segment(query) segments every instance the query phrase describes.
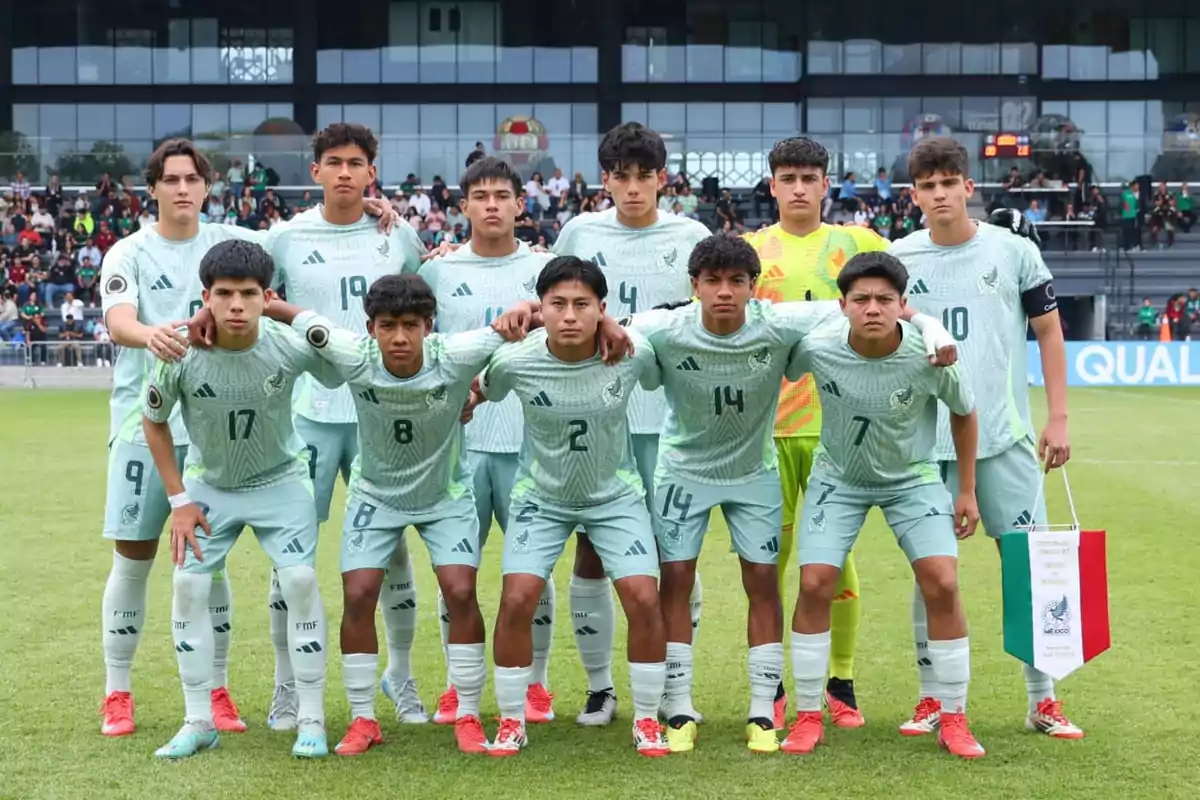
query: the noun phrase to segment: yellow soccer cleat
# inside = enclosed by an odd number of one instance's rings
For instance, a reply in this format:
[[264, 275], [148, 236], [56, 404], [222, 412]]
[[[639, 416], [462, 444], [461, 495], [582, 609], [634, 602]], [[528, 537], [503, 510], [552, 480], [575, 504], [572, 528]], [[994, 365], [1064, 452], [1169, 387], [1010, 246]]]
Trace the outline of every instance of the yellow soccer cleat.
[[762, 723], [752, 721], [747, 723], [746, 730], [747, 747], [752, 753], [766, 754], [777, 753], [780, 748], [774, 729], [770, 727], [764, 728]]
[[698, 727], [695, 721], [689, 717], [680, 716], [671, 719], [666, 729], [666, 739], [672, 754], [690, 752], [694, 749], [698, 734]]

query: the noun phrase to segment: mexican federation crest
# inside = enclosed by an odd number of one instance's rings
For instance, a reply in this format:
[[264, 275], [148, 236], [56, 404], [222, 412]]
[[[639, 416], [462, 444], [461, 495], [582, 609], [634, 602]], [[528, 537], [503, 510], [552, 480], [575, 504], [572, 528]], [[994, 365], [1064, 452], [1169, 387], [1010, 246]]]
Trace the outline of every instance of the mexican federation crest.
[[910, 387], [898, 390], [892, 393], [889, 399], [890, 406], [894, 409], [898, 410], [910, 408], [915, 398], [914, 390]]
[[612, 382], [605, 386], [602, 395], [602, 399], [605, 405], [610, 407], [618, 405], [622, 401], [624, 394], [623, 385], [621, 379], [617, 378]]
[[278, 371], [264, 379], [263, 388], [264, 393], [269, 396], [274, 394], [279, 391], [284, 387], [286, 381], [282, 368]]
[[447, 402], [447, 390], [445, 386], [440, 386], [430, 391], [426, 394], [425, 401], [427, 408], [431, 409], [441, 408], [445, 406]]
[[122, 523], [128, 525], [135, 524], [139, 521], [140, 513], [140, 508], [139, 504], [135, 502], [124, 506], [121, 512], [121, 517]]
[[981, 294], [997, 294], [999, 290], [999, 277], [998, 268], [993, 266], [989, 271], [981, 275], [978, 280], [978, 287]]
[[1043, 634], [1051, 636], [1066, 636], [1071, 634], [1071, 614], [1067, 597], [1063, 595], [1061, 599], [1048, 601], [1042, 608], [1041, 618], [1043, 629]]
[[376, 263], [385, 264], [389, 261], [390, 255], [390, 240], [384, 236], [380, 245], [374, 249], [373, 258]]
[[751, 354], [748, 360], [749, 367], [754, 371], [758, 372], [770, 369], [772, 358], [770, 351], [765, 347], [757, 350]]

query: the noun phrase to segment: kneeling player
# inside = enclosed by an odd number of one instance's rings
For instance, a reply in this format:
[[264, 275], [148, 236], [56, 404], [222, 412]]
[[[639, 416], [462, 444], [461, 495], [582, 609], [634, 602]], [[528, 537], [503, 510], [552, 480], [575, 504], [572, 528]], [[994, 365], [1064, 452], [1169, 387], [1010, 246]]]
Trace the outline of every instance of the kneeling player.
[[532, 667], [531, 623], [546, 581], [576, 526], [585, 526], [623, 605], [629, 625], [628, 653], [634, 711], [633, 738], [638, 754], [661, 757], [669, 752], [657, 715], [665, 680], [665, 638], [657, 587], [658, 564], [641, 480], [631, 457], [626, 412], [633, 386], [656, 387], [659, 379], [652, 349], [638, 336], [635, 355], [612, 367], [604, 364], [597, 353], [596, 332], [604, 313], [607, 285], [599, 267], [575, 257], [555, 257], [542, 271], [536, 284], [546, 329], [498, 350], [482, 379], [482, 393], [488, 400], [499, 401], [511, 393], [520, 397], [524, 414], [523, 439], [511, 501], [512, 523], [507, 531], [502, 564], [504, 586], [494, 635], [495, 685], [502, 722], [489, 753], [494, 756], [515, 755], [527, 742], [524, 714]]
[[[288, 636], [298, 700], [298, 736], [291, 752], [298, 757], [327, 756], [323, 699], [325, 676], [326, 621], [314, 570], [317, 522], [304, 446], [292, 427], [291, 392], [298, 376], [308, 370], [332, 388], [341, 380], [295, 332], [270, 320], [260, 320], [275, 268], [269, 255], [258, 244], [229, 240], [212, 247], [200, 265], [204, 302], [216, 320], [217, 332], [213, 349], [191, 348], [178, 363], [158, 363], [145, 394], [143, 429], [172, 508], [171, 533], [174, 564], [173, 634], [186, 705], [184, 726], [155, 756], [181, 759], [219, 744], [211, 709], [214, 637], [208, 609], [209, 586], [244, 527], [250, 526], [274, 564], [288, 609]], [[176, 462], [168, 419], [177, 402], [191, 440], [184, 481]]]
[[[968, 729], [965, 714], [969, 669], [967, 627], [957, 588], [957, 538], [972, 535], [979, 520], [974, 493], [977, 422], [971, 397], [956, 367], [936, 371], [928, 364], [915, 331], [899, 320], [908, 273], [897, 259], [883, 252], [852, 257], [837, 277], [846, 319], [830, 322], [808, 336], [795, 352], [796, 372], [811, 371], [816, 379], [824, 411], [821, 438], [803, 507], [798, 540], [801, 569], [800, 595], [793, 618], [792, 654], [798, 714], [780, 748], [786, 753], [810, 754], [823, 738], [821, 696], [830, 654], [830, 608], [840, 571], [871, 506], [879, 506], [911, 563], [929, 613], [929, 655], [937, 680], [934, 696], [942, 706], [940, 744], [956, 756], [975, 759], [985, 754]], [[953, 500], [942, 484], [933, 456], [939, 399], [949, 407], [959, 475], [959, 495]]]
[[353, 722], [335, 751], [340, 755], [359, 755], [383, 739], [373, 710], [379, 662], [374, 612], [388, 566], [409, 524], [415, 527], [427, 546], [450, 618], [447, 651], [450, 681], [457, 690], [456, 737], [460, 751], [484, 754], [488, 743], [478, 713], [485, 676], [484, 624], [476, 598], [476, 577], [480, 559], [480, 542], [471, 477], [461, 460], [463, 433], [460, 417], [474, 378], [504, 340], [488, 328], [451, 335], [431, 334], [437, 303], [427, 282], [414, 275], [388, 275], [374, 282], [364, 299], [368, 336], [358, 336], [313, 313], [276, 301], [271, 304], [270, 316], [291, 324], [350, 386], [356, 404], [360, 438], [358, 455], [351, 475], [341, 546], [344, 604], [341, 636], [344, 681]]

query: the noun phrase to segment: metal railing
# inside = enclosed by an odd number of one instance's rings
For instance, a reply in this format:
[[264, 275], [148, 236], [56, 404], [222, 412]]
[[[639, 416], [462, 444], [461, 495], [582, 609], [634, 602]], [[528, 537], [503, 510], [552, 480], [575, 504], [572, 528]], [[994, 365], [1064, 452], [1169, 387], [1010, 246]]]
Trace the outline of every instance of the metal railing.
[[120, 347], [110, 341], [55, 341], [0, 342], [0, 387], [53, 388], [78, 388], [111, 389], [113, 369]]

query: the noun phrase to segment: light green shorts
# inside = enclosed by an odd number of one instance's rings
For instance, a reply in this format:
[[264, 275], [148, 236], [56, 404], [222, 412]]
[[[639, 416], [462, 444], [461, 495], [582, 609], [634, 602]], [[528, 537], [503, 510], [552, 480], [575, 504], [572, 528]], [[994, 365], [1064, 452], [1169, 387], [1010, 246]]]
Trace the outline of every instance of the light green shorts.
[[824, 564], [842, 567], [856, 540], [870, 508], [878, 505], [910, 562], [933, 556], [957, 557], [957, 539], [955, 535], [951, 495], [940, 482], [899, 489], [849, 486], [815, 468], [810, 477], [804, 499], [798, 531], [799, 565]]
[[782, 516], [782, 494], [779, 474], [771, 470], [747, 482], [734, 485], [701, 484], [663, 472], [658, 478], [651, 517], [662, 562], [689, 561], [699, 557], [704, 536], [708, 528], [711, 509], [720, 507], [730, 530], [733, 549], [744, 560], [755, 563], [777, 564], [779, 552], [779, 538]]
[[494, 516], [502, 534], [507, 530], [509, 518], [509, 505], [518, 462], [518, 453], [498, 453], [467, 450], [464, 456], [467, 465], [472, 472], [478, 527], [478, 539], [481, 548], [486, 544]]
[[572, 532], [579, 526], [586, 527], [588, 537], [603, 563], [605, 572], [611, 580], [642, 575], [658, 577], [658, 558], [648, 513], [642, 498], [638, 494], [630, 492], [604, 504], [588, 508], [564, 508], [548, 503], [529, 493], [511, 500], [513, 516], [506, 536], [502, 564], [502, 574], [532, 574], [548, 580]]
[[[103, 536], [110, 539], [128, 541], [148, 541], [157, 539], [162, 533], [171, 511], [165, 492], [148, 447], [114, 440], [109, 445], [105, 514]], [[175, 447], [176, 461], [182, 473], [187, 450], [187, 445]]]
[[313, 486], [309, 480], [287, 482], [259, 489], [237, 492], [216, 489], [194, 480], [184, 480], [189, 496], [205, 513], [212, 531], [212, 536], [197, 535], [203, 561], [198, 561], [189, 549], [182, 570], [192, 572], [213, 572], [223, 568], [226, 557], [245, 527], [252, 527], [261, 546], [277, 569], [294, 566], [315, 566], [318, 525], [313, 500]]
[[407, 526], [414, 526], [427, 548], [434, 568], [456, 565], [478, 568], [480, 561], [480, 547], [474, 498], [469, 491], [457, 499], [447, 499], [431, 510], [421, 513], [406, 512], [390, 508], [352, 491], [349, 496], [343, 523], [340, 558], [340, 568], [343, 573], [359, 569], [387, 569], [396, 550], [400, 546]]
[[298, 415], [293, 420], [296, 432], [307, 446], [310, 476], [314, 487], [318, 519], [322, 523], [328, 520], [336, 480], [339, 472], [348, 486], [352, 463], [358, 452], [357, 423], [326, 423], [313, 421]]
[[[1043, 495], [1035, 508], [1034, 501], [1045, 493], [1039, 491], [1044, 478], [1033, 443], [1026, 438], [999, 454], [976, 461], [976, 496], [982, 524], [988, 536], [998, 538], [1007, 532], [1031, 525], [1046, 525], [1047, 512]], [[957, 461], [944, 461], [940, 464], [942, 478], [952, 497], [958, 494]]]

